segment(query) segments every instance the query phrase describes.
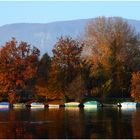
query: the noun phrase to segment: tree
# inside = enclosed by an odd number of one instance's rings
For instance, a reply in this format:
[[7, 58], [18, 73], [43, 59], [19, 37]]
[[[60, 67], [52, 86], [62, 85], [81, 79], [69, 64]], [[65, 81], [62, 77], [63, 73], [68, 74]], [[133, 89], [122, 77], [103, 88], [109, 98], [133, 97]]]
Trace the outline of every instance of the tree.
[[77, 74], [77, 75], [69, 85], [69, 87], [67, 89], [66, 95], [68, 96], [70, 101], [76, 101], [80, 102], [83, 101], [84, 96], [85, 92], [85, 87], [84, 83], [85, 85], [83, 78], [81, 77], [81, 73]]
[[22, 42], [18, 43], [14, 37], [12, 40], [8, 42], [3, 46], [2, 47], [0, 51], [0, 89], [2, 94], [8, 94], [13, 93], [10, 95], [13, 95], [17, 93], [17, 90], [22, 90], [27, 88], [29, 84], [30, 85], [34, 84], [32, 83], [31, 83], [36, 74], [38, 67], [38, 59], [40, 52], [37, 48], [33, 47], [32, 49], [26, 42]]
[[52, 60], [53, 65], [56, 67], [57, 73], [57, 81], [58, 79], [60, 86], [61, 84], [61, 89], [63, 90], [64, 94], [69, 85], [75, 77], [78, 72], [79, 72], [80, 62], [80, 57], [82, 46], [79, 42], [71, 38], [72, 37], [60, 37], [56, 43], [53, 50], [53, 54], [54, 56]]
[[[106, 82], [111, 84], [110, 93], [114, 96], [119, 96], [118, 93], [122, 93], [123, 89], [125, 90], [126, 95], [128, 95], [129, 91], [131, 75], [132, 70], [133, 71], [137, 71], [140, 67], [139, 63], [138, 63], [140, 59], [140, 51], [139, 47], [140, 43], [140, 39], [139, 36], [131, 26], [124, 20], [118, 17], [108, 17], [110, 18], [103, 17], [99, 17], [92, 20], [87, 24], [86, 31], [86, 41], [85, 41], [87, 46], [92, 48], [92, 51], [90, 55], [90, 58], [88, 58], [88, 61], [90, 61], [91, 67], [91, 75], [101, 80], [98, 82], [100, 86], [101, 92], [103, 92], [102, 88], [104, 88], [104, 86], [103, 86]], [[104, 92], [100, 94], [104, 95]]]
[[49, 72], [48, 77], [47, 87], [48, 89], [48, 93], [47, 97], [49, 98], [58, 99], [64, 99], [64, 91], [62, 83], [63, 85], [63, 80], [64, 74], [63, 76], [62, 72], [58, 67], [54, 61], [52, 59]]
[[46, 52], [42, 57], [40, 61], [39, 60], [38, 73], [39, 78], [43, 78], [44, 79], [47, 81], [48, 79], [49, 67], [50, 69], [51, 59], [50, 57]]
[[136, 100], [134, 101], [140, 102], [140, 71], [138, 72], [136, 72], [132, 73], [131, 86], [131, 97], [132, 97]]
[[49, 92], [48, 89], [48, 83], [49, 75], [51, 64], [51, 60], [50, 56], [46, 53], [45, 53], [40, 60], [38, 66], [37, 76], [36, 81], [35, 88], [36, 92], [36, 96], [39, 100], [39, 97], [41, 100], [41, 97], [43, 102], [43, 97], [45, 101], [46, 98], [44, 97], [47, 97]]

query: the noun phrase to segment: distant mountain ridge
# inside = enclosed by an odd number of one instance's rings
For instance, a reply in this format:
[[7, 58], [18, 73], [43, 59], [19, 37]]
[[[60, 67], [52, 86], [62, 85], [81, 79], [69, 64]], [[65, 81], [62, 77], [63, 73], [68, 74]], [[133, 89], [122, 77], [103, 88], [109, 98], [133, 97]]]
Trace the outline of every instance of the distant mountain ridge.
[[[32, 45], [37, 47], [41, 50], [41, 54], [43, 54], [47, 51], [49, 55], [53, 55], [51, 51], [53, 47], [56, 42], [58, 37], [68, 35], [72, 36], [73, 38], [80, 37], [84, 34], [85, 27], [88, 21], [92, 19], [78, 19], [80, 20], [61, 21], [60, 21], [49, 23], [43, 24], [45, 23], [20, 23], [10, 24], [4, 25], [0, 27], [0, 46], [5, 44], [5, 42], [10, 40], [13, 36], [14, 37], [19, 41], [25, 41]], [[126, 19], [124, 19], [128, 21], [128, 23], [135, 27], [136, 31], [139, 32], [140, 32], [140, 21], [136, 20]]]

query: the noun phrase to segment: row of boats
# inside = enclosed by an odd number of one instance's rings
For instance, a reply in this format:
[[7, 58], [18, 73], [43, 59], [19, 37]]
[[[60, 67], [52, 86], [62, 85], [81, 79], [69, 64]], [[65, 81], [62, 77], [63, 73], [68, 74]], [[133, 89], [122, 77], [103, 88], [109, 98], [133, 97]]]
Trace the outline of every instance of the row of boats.
[[36, 102], [30, 103], [32, 104], [18, 103], [11, 104], [8, 102], [0, 102], [0, 108], [7, 108], [11, 107], [16, 108], [22, 108], [26, 107], [37, 108], [46, 108], [44, 107], [52, 108], [67, 107], [80, 107], [91, 108], [95, 108], [103, 106], [108, 107], [117, 107], [130, 108], [134, 108], [139, 106], [139, 104], [135, 102], [126, 102], [120, 103], [113, 105], [109, 104], [105, 104], [101, 105], [99, 102], [95, 101], [88, 101], [83, 103], [75, 102], [70, 102], [63, 104], [65, 105], [53, 104], [48, 104], [46, 105], [42, 103]]

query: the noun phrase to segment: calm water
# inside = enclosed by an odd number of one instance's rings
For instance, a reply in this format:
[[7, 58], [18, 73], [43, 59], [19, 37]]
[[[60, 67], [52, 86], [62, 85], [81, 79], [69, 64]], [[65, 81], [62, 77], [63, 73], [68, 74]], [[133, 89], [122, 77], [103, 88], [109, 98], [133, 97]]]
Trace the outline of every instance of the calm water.
[[140, 138], [140, 109], [133, 109], [129, 110], [114, 108], [87, 109], [71, 108], [68, 109], [64, 108], [59, 109], [12, 109], [4, 110], [0, 109], [0, 138], [56, 138], [93, 138]]

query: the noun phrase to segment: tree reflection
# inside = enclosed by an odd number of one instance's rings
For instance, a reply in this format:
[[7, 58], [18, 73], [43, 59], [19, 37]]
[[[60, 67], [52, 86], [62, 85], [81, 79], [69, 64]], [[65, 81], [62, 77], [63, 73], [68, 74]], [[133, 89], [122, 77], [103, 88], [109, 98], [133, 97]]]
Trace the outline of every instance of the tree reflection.
[[133, 133], [133, 138], [138, 139], [140, 138], [140, 124], [139, 126], [140, 120], [140, 108], [137, 108], [136, 110], [132, 112], [132, 122], [131, 120]]
[[125, 121], [122, 114], [120, 110], [118, 112], [118, 110], [114, 108], [115, 109], [103, 108], [99, 108], [101, 109], [97, 109], [97, 111], [93, 110], [87, 111], [89, 112], [85, 111], [86, 114], [85, 115], [86, 133], [85, 131], [86, 138], [95, 138], [93, 139], [100, 138], [132, 138], [132, 129], [131, 124]]
[[114, 108], [102, 108], [92, 109], [94, 108], [87, 109], [81, 108], [83, 109], [77, 108], [52, 108], [50, 109], [14, 109], [0, 110], [0, 138], [4, 138], [6, 139], [10, 138], [14, 139], [35, 138], [63, 139], [70, 138], [90, 138], [94, 139], [103, 138], [140, 138], [140, 128], [139, 124], [140, 120], [140, 109], [132, 110], [126, 110]]

